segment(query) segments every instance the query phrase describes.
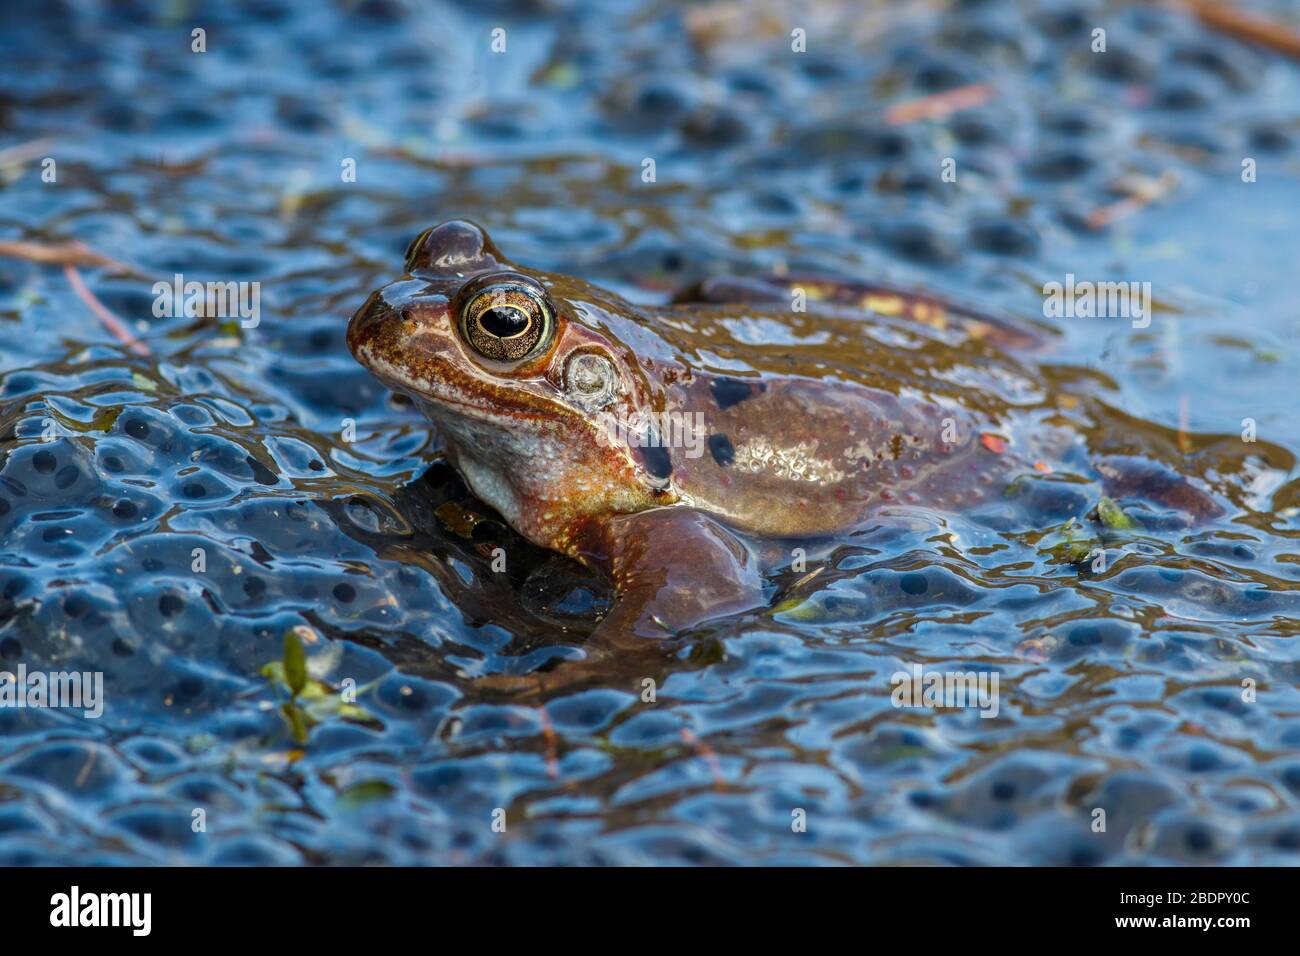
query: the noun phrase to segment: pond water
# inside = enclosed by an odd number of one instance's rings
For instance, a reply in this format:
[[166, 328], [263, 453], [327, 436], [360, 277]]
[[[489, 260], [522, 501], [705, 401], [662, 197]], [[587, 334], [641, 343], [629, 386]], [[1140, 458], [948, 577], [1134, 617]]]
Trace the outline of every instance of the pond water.
[[[170, 2], [7, 2], [0, 16], [0, 238], [47, 245], [79, 241], [129, 269], [0, 258], [0, 670], [103, 672], [104, 714], [0, 708], [0, 863], [1295, 863], [1300, 853], [1300, 486], [1295, 479], [1300, 316], [1300, 75], [1286, 58], [1215, 34], [1180, 12], [1121, 2], [826, 4], [793, 15], [777, 2]], [[352, 361], [342, 339], [347, 317], [400, 270], [405, 245], [424, 227], [455, 216], [480, 221], [512, 260], [588, 279], [646, 304], [717, 272], [807, 269], [934, 290], [962, 302], [1055, 325], [1061, 340], [1043, 374], [1056, 383], [1090, 383], [1116, 451], [1162, 460], [1212, 487], [1232, 508], [1205, 525], [1100, 533], [1106, 568], [1061, 558], [1068, 517], [1087, 527], [1095, 496], [1046, 481], [1026, 524], [997, 528], [942, 514], [928, 532], [833, 542], [826, 573], [770, 609], [693, 633], [652, 704], [620, 685], [563, 696], [542, 709], [492, 702], [463, 675], [504, 670], [538, 648], [581, 641], [608, 597], [582, 568], [528, 545], [466, 491], [424, 420]], [[1157, 311], [1146, 329], [1116, 318], [1043, 318], [1043, 286], [1067, 277], [1150, 282]], [[914, 666], [999, 675], [999, 715], [892, 707], [889, 675]], [[154, 314], [154, 281], [260, 282], [261, 322]], [[354, 710], [312, 701], [314, 724], [302, 745], [280, 712], [289, 695], [273, 668], [289, 629], [303, 636], [312, 680], [358, 687]], [[979, 102], [923, 118], [888, 109], [963, 87]], [[118, 316], [149, 348], [139, 355], [104, 329], [89, 300]], [[511, 554], [508, 582], [488, 568], [493, 546]]]

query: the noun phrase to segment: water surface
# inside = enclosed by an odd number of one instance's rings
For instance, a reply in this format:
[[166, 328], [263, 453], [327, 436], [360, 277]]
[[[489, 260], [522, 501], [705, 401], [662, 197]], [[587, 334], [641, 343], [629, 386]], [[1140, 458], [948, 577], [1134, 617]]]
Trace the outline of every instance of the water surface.
[[[1297, 692], [1300, 487], [1295, 482], [1300, 172], [1297, 67], [1163, 10], [1103, 3], [827, 4], [794, 20], [778, 3], [154, 3], [6, 3], [0, 81], [0, 236], [34, 242], [82, 241], [134, 270], [79, 269], [92, 294], [142, 336], [152, 354], [137, 356], [105, 331], [60, 267], [0, 258], [0, 660], [6, 668], [103, 671], [107, 706], [97, 721], [60, 711], [0, 710], [0, 863], [1295, 863], [1300, 847], [1300, 696]], [[1105, 535], [1106, 571], [1062, 559], [1060, 526], [1094, 506], [1098, 489], [1045, 476], [1005, 527], [942, 514], [916, 534], [849, 537], [824, 549], [825, 571], [763, 612], [694, 633], [653, 705], [623, 687], [586, 691], [538, 709], [489, 703], [467, 681], [581, 639], [608, 597], [580, 568], [530, 547], [466, 493], [419, 414], [384, 391], [345, 352], [344, 323], [371, 290], [397, 274], [406, 242], [427, 225], [460, 215], [480, 221], [514, 260], [605, 284], [643, 303], [718, 271], [802, 268], [930, 288], [979, 306], [1042, 320], [1042, 283], [1077, 277], [1150, 282], [1161, 309], [1145, 330], [1118, 319], [1060, 319], [1049, 378], [1096, 394], [1103, 431], [1212, 485], [1234, 508], [1208, 525]], [[316, 679], [357, 682], [359, 714], [326, 713], [300, 747], [279, 714], [286, 690], [262, 672], [299, 625]], [[889, 676], [916, 664], [998, 673], [1000, 717], [891, 707]], [[152, 316], [153, 279], [261, 282], [261, 324]], [[980, 82], [992, 85], [986, 104], [933, 119], [891, 124], [886, 107]], [[1160, 197], [1099, 228], [1096, 212], [1163, 181]], [[510, 554], [508, 582], [489, 570], [496, 545]], [[792, 27], [807, 29], [807, 53], [790, 51]], [[1088, 48], [1096, 25], [1108, 29], [1105, 55]], [[937, 175], [944, 158], [957, 159], [956, 184]], [[206, 29], [206, 53], [190, 52], [193, 28]], [[493, 28], [506, 29], [506, 53], [490, 52]], [[40, 179], [45, 156], [57, 160], [57, 182]]]

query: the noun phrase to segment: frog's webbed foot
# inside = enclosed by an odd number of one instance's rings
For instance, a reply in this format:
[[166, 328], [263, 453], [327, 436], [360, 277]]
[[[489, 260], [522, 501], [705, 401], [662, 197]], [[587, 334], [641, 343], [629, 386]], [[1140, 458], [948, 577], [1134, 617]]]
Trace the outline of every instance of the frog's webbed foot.
[[472, 686], [476, 692], [508, 698], [510, 702], [524, 704], [539, 703], [562, 692], [569, 693], [584, 689], [591, 684], [599, 683], [602, 676], [601, 669], [592, 667], [593, 662], [586, 660], [569, 660], [550, 671], [535, 671], [525, 674], [494, 674], [481, 677], [475, 680]]
[[597, 687], [627, 690], [634, 693], [640, 693], [642, 679], [652, 677], [658, 682], [670, 664], [662, 647], [649, 645], [636, 658], [621, 657], [592, 649], [586, 658], [564, 660], [546, 670], [538, 670], [523, 674], [493, 674], [474, 679], [472, 689], [486, 696], [498, 696], [510, 703], [529, 705], [541, 704], [550, 699]]
[[720, 276], [706, 279], [679, 292], [672, 300], [674, 304], [707, 303], [716, 304], [749, 303], [790, 305], [793, 291], [801, 288], [809, 302], [821, 302], [893, 318], [900, 318], [941, 330], [956, 328], [972, 339], [986, 341], [1003, 350], [1036, 350], [1045, 347], [1051, 337], [1049, 331], [1032, 324], [994, 316], [964, 307], [946, 299], [920, 291], [860, 282], [827, 276], [762, 274], [754, 276]]
[[592, 527], [589, 540], [595, 563], [602, 565], [615, 584], [615, 606], [597, 626], [584, 646], [584, 659], [561, 661], [550, 669], [522, 675], [490, 675], [476, 680], [473, 687], [517, 701], [539, 701], [591, 686], [623, 687], [638, 692], [645, 677], [658, 679], [675, 665], [668, 639], [700, 623], [765, 605], [758, 565], [749, 549], [731, 532], [703, 513], [682, 507], [671, 507], [609, 518]]

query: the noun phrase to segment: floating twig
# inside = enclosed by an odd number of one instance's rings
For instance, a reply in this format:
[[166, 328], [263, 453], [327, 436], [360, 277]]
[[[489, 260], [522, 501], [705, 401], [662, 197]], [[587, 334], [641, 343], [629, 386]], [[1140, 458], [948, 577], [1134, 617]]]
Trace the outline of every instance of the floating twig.
[[27, 161], [44, 155], [55, 142], [54, 137], [43, 137], [0, 150], [0, 168], [21, 164]]
[[1181, 0], [1181, 5], [1199, 19], [1205, 26], [1232, 37], [1257, 44], [1300, 60], [1300, 30], [1281, 20], [1269, 18], [1253, 12], [1244, 11], [1223, 0]]
[[1134, 177], [1129, 179], [1125, 185], [1129, 194], [1113, 203], [1098, 207], [1090, 212], [1085, 220], [1090, 229], [1098, 229], [1131, 215], [1168, 194], [1176, 184], [1177, 178], [1172, 172], [1166, 172], [1157, 178], [1145, 177]]
[[886, 122], [892, 125], [902, 125], [923, 119], [942, 118], [961, 110], [977, 107], [992, 99], [994, 91], [990, 84], [981, 83], [966, 85], [893, 105], [886, 110], [884, 117]]
[[35, 263], [68, 266], [103, 267], [124, 272], [133, 272], [132, 268], [124, 263], [96, 252], [80, 241], [61, 243], [40, 243], [15, 240], [0, 240], [0, 256], [19, 259]]
[[112, 334], [137, 355], [148, 356], [150, 351], [147, 345], [133, 335], [130, 331], [93, 293], [86, 285], [75, 265], [65, 262], [63, 269], [65, 276], [75, 292], [108, 330]]

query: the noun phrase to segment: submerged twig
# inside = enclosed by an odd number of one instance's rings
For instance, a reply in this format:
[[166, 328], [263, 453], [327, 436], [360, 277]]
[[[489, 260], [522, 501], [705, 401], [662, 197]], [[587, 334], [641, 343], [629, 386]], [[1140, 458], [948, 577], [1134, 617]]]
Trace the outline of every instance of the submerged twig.
[[726, 781], [716, 754], [708, 744], [700, 739], [690, 730], [686, 728], [681, 728], [680, 735], [683, 741], [694, 749], [699, 756], [703, 757], [709, 767], [714, 783], [714, 789], [718, 792], [724, 792], [727, 788]]
[[551, 779], [557, 779], [559, 775], [559, 768], [557, 754], [557, 740], [555, 731], [543, 703], [538, 708], [545, 746], [545, 761], [547, 776]]
[[11, 146], [0, 150], [0, 168], [21, 164], [46, 154], [55, 141], [54, 137], [43, 137]]

